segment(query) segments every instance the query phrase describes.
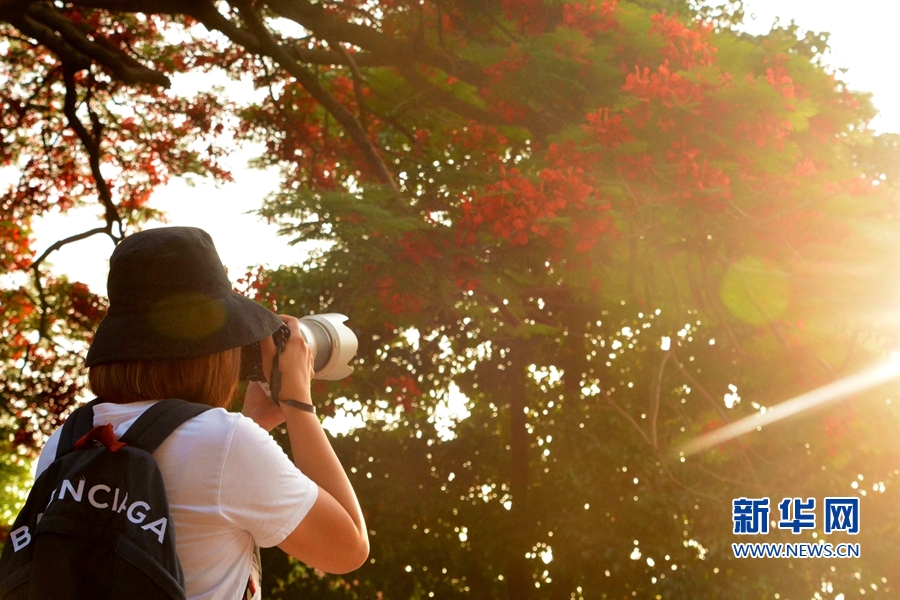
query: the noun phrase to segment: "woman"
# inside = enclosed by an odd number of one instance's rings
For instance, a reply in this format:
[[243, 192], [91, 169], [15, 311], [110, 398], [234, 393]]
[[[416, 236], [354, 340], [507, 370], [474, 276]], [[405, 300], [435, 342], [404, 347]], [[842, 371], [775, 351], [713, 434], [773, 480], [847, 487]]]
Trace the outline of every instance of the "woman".
[[[209, 235], [197, 228], [173, 227], [139, 232], [124, 240], [111, 255], [108, 284], [109, 312], [97, 330], [87, 357], [91, 390], [105, 402], [94, 405], [94, 425], [112, 424], [117, 438], [153, 403], [169, 396], [224, 408], [231, 400], [238, 384], [242, 347], [260, 343], [266, 377], [276, 350], [270, 335], [284, 323], [291, 332], [280, 358], [282, 404], [276, 404], [255, 381], [249, 385], [241, 415], [217, 407], [182, 424], [154, 453], [166, 488], [189, 600], [236, 599], [244, 595], [254, 562], [254, 548], [276, 546], [312, 567], [337, 574], [357, 569], [368, 557], [368, 536], [356, 495], [313, 410], [310, 389], [314, 358], [302, 337], [295, 317], [279, 316], [233, 291]], [[285, 423], [294, 455], [293, 464], [267, 432]], [[59, 433], [52, 435], [38, 462], [38, 475], [54, 460]], [[258, 584], [251, 579], [250, 591], [258, 597]]]

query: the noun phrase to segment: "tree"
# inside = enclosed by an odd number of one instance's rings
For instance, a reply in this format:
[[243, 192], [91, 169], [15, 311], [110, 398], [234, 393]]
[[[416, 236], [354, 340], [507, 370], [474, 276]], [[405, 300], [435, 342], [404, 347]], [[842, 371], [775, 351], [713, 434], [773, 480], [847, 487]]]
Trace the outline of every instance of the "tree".
[[[65, 309], [76, 283], [48, 282], [29, 253], [27, 219], [57, 203], [63, 208], [96, 193], [107, 211], [102, 233], [117, 238], [147, 219], [149, 191], [166, 177], [193, 173], [224, 177], [213, 141], [236, 119], [234, 135], [266, 144], [260, 163], [281, 168], [282, 187], [262, 208], [294, 240], [322, 239], [327, 247], [306, 264], [247, 276], [245, 287], [278, 310], [295, 314], [333, 310], [350, 314], [362, 346], [353, 379], [316, 390], [327, 407], [360, 412], [367, 426], [337, 441], [358, 485], [374, 533], [372, 562], [348, 578], [328, 578], [268, 555], [272, 598], [303, 591], [330, 597], [718, 597], [751, 598], [808, 596], [823, 588], [892, 590], [890, 563], [897, 549], [893, 435], [898, 418], [883, 389], [789, 426], [779, 426], [696, 457], [679, 457], [678, 446], [695, 435], [851, 372], [884, 354], [897, 337], [896, 323], [885, 316], [897, 305], [893, 241], [895, 138], [877, 138], [865, 127], [873, 109], [818, 63], [827, 38], [785, 28], [757, 38], [737, 33], [740, 4], [699, 11], [680, 1], [456, 2], [149, 3], [140, 1], [0, 4], [8, 44], [5, 65], [17, 91], [4, 109], [4, 160], [27, 173], [3, 200], [15, 216], [5, 238], [6, 271], [31, 271], [31, 285], [9, 291], [9, 330], [21, 336], [4, 358], [10, 381], [66, 382], [75, 398], [78, 361], [62, 362], [61, 340], [86, 340], [103, 303], [83, 288], [80, 308]], [[838, 562], [734, 559], [730, 502], [737, 497], [816, 497], [861, 494], [866, 529], [856, 539], [834, 534], [829, 542], [860, 541], [862, 557]], [[166, 77], [215, 69], [248, 78], [265, 94], [259, 102], [237, 107], [211, 95], [185, 101], [165, 94]], [[468, 417], [449, 427], [441, 415], [457, 387], [468, 399]], [[29, 348], [55, 349], [44, 372], [33, 366]], [[764, 541], [814, 541], [776, 529]], [[113, 186], [100, 164], [118, 165]]]

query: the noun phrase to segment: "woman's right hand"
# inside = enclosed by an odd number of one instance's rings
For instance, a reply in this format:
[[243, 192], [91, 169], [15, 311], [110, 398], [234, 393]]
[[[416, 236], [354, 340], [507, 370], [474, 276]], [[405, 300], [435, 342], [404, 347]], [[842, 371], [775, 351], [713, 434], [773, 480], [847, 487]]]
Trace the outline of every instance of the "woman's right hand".
[[246, 391], [241, 412], [245, 416], [251, 419], [266, 431], [270, 431], [285, 421], [285, 417], [279, 405], [276, 405], [272, 399], [263, 389], [259, 382], [254, 381], [250, 381]]
[[[281, 388], [278, 394], [280, 399], [287, 399], [312, 404], [311, 391], [311, 383], [314, 373], [313, 367], [315, 358], [302, 335], [298, 318], [287, 315], [279, 315], [290, 331], [290, 335], [286, 341], [285, 346], [279, 357], [279, 370], [281, 374]], [[271, 382], [271, 372], [272, 360], [275, 354], [275, 344], [271, 336], [260, 343], [262, 358], [263, 368], [267, 381]]]

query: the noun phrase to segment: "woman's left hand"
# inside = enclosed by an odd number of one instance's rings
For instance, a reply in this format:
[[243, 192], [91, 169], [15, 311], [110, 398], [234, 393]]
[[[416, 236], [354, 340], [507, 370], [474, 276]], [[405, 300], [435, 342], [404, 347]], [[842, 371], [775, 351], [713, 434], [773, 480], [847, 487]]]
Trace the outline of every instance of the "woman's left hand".
[[259, 382], [250, 381], [245, 396], [242, 410], [242, 414], [250, 418], [266, 431], [270, 431], [279, 425], [284, 422], [285, 418], [280, 406], [274, 402], [270, 395], [266, 394]]

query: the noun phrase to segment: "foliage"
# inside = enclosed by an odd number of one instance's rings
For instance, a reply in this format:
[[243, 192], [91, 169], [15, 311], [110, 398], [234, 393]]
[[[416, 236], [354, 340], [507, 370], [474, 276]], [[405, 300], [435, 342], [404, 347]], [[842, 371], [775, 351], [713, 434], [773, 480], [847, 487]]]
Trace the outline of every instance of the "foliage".
[[[132, 0], [109, 12], [83, 5], [33, 3], [20, 15], [6, 8], [7, 64], [20, 54], [33, 62], [12, 73], [23, 91], [32, 73], [49, 82], [27, 128], [4, 121], [5, 162], [21, 167], [33, 155], [48, 165], [71, 164], [72, 184], [60, 198], [97, 189], [107, 211], [107, 235], [119, 214], [133, 228], [146, 216], [151, 167], [167, 175], [203, 172], [226, 178], [196, 140], [228, 133], [266, 144], [258, 164], [279, 166], [283, 184], [261, 210], [295, 240], [321, 240], [323, 250], [302, 265], [249, 274], [241, 285], [257, 299], [289, 314], [332, 311], [348, 314], [362, 344], [352, 378], [315, 388], [325, 413], [360, 415], [366, 425], [335, 442], [361, 496], [374, 537], [370, 564], [345, 577], [325, 577], [272, 553], [266, 554], [268, 597], [752, 598], [807, 597], [817, 593], [892, 593], [891, 562], [898, 549], [896, 410], [890, 385], [692, 457], [680, 456], [679, 446], [695, 436], [842, 377], [886, 355], [897, 343], [896, 190], [896, 139], [866, 129], [873, 109], [819, 64], [826, 36], [799, 37], [792, 26], [756, 38], [735, 31], [742, 9], [736, 2], [712, 9], [668, 1], [290, 2], [156, 5]], [[864, 529], [855, 539], [834, 533], [827, 541], [861, 543], [862, 557], [837, 561], [738, 560], [732, 554], [731, 500], [738, 497], [823, 497], [860, 495]], [[29, 257], [28, 219], [51, 204], [23, 205], [4, 239], [6, 272], [31, 270], [34, 290], [9, 290], [4, 306], [18, 307], [3, 328], [17, 338], [3, 364], [30, 377], [23, 348], [50, 342], [42, 323], [66, 305]], [[250, 80], [265, 95], [242, 107], [204, 96], [187, 102], [156, 87], [166, 75], [213, 68]], [[121, 177], [141, 183], [104, 196], [103, 171], [85, 166], [84, 158], [112, 160], [128, 119], [108, 111], [115, 97], [152, 116], [135, 139]], [[110, 55], [76, 46], [89, 66], [73, 65], [28, 23], [53, 23], [49, 10], [92, 29], [90, 40], [107, 39]], [[95, 133], [94, 147], [52, 108], [76, 96]], [[53, 339], [89, 340], [89, 325], [102, 315], [101, 299], [82, 296], [94, 312]], [[62, 131], [71, 140], [53, 153], [41, 152], [36, 126]], [[55, 363], [44, 383], [77, 381], [77, 361]], [[776, 529], [762, 541], [815, 541], [811, 531], [797, 536]], [[155, 151], [148, 132], [168, 141]], [[47, 174], [30, 176], [49, 190]], [[27, 196], [13, 188], [3, 202]], [[173, 44], [173, 30], [191, 43]]]
[[0, 480], [5, 485], [0, 492], [0, 522], [6, 526], [14, 521], [15, 517], [24, 504], [26, 490], [30, 487], [32, 479], [28, 461], [10, 451], [7, 446], [0, 457]]
[[[2, 288], [2, 329], [5, 343], [0, 352], [0, 389], [4, 390], [0, 416], [15, 418], [13, 427], [1, 426], [16, 448], [31, 454], [84, 391], [83, 356], [93, 330], [105, 312], [105, 302], [81, 283], [57, 280], [43, 272], [42, 265], [53, 252], [92, 235], [106, 235], [116, 242], [159, 212], [148, 205], [152, 190], [174, 175], [207, 175], [225, 180], [231, 177], [216, 162], [224, 152], [213, 144], [199, 150], [196, 144], [224, 133], [220, 115], [225, 105], [213, 94], [202, 94], [186, 101], [158, 86], [167, 79], [151, 75], [145, 85], [134, 85], [155, 68], [175, 73], [198, 67], [204, 60], [191, 58], [195, 45], [174, 38], [183, 28], [180, 22], [145, 15], [117, 15], [77, 7], [24, 2], [19, 8], [3, 5], [0, 27], [0, 77], [7, 84], [0, 105], [0, 165], [18, 176], [0, 195], [4, 220], [0, 228], [0, 269], [7, 277]], [[96, 202], [105, 221], [99, 227], [58, 240], [39, 256], [35, 254], [31, 223], [34, 217], [57, 211], [61, 213]], [[128, 48], [131, 55], [120, 55], [107, 70], [90, 67], [90, 60], [68, 45], [78, 38], [95, 42], [94, 55], [113, 60], [116, 48]], [[45, 20], [63, 27], [64, 35], [41, 43], [46, 32], [34, 19]]]

